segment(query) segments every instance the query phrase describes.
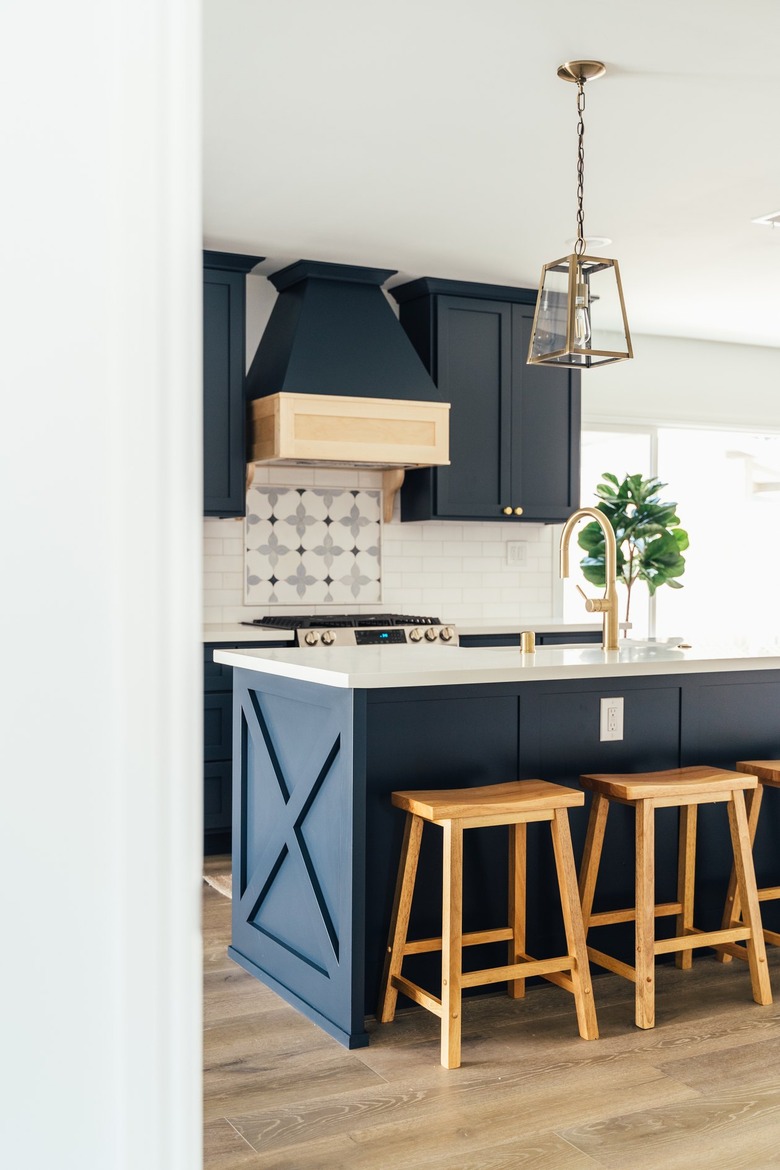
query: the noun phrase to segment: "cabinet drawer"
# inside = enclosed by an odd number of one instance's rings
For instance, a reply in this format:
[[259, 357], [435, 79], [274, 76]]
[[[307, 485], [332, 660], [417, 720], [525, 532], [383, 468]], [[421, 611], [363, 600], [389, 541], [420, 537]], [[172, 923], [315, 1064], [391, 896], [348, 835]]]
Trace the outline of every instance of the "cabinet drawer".
[[226, 830], [231, 828], [231, 780], [232, 766], [229, 760], [206, 762], [204, 769], [204, 831]]
[[205, 761], [230, 760], [232, 752], [232, 692], [206, 693], [204, 704], [204, 757]]

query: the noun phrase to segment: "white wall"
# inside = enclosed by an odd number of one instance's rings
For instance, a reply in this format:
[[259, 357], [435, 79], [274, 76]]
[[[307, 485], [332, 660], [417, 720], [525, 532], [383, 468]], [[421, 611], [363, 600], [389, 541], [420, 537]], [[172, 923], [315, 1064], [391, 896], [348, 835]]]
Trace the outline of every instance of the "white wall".
[[0, 503], [4, 554], [0, 576], [2, 731], [0, 1042], [0, 1149], [3, 1166], [39, 1170], [197, 1170], [200, 1160], [200, 834], [202, 783], [199, 744], [201, 520], [199, 514], [200, 407], [199, 8], [185, 0], [42, 0], [13, 6], [0, 80], [4, 118], [0, 215], [3, 226]]
[[653, 336], [634, 337], [635, 359], [583, 374], [583, 421], [594, 424], [617, 421], [655, 423], [693, 423], [739, 427], [780, 428], [780, 349]]

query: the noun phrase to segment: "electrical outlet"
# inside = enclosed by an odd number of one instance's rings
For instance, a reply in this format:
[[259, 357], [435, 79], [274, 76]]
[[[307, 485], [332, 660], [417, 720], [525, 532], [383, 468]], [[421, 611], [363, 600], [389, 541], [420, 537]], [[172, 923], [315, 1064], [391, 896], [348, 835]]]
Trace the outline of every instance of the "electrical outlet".
[[600, 741], [619, 741], [623, 739], [623, 725], [624, 701], [622, 697], [613, 697], [611, 698], [601, 698], [600, 703]]
[[506, 562], [508, 565], [521, 566], [526, 564], [527, 558], [527, 542], [523, 541], [508, 541], [506, 545]]

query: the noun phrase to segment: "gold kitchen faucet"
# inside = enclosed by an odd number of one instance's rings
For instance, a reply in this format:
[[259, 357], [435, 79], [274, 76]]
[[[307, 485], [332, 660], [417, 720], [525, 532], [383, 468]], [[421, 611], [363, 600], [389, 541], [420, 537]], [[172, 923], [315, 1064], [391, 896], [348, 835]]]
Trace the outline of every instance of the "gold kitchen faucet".
[[579, 509], [572, 514], [565, 523], [561, 534], [560, 549], [560, 574], [563, 579], [569, 576], [569, 543], [573, 530], [580, 520], [587, 519], [596, 521], [604, 531], [605, 547], [605, 593], [603, 598], [588, 598], [578, 584], [577, 588], [584, 598], [587, 613], [603, 613], [603, 628], [602, 645], [604, 650], [617, 650], [619, 629], [618, 618], [618, 603], [616, 583], [617, 563], [617, 547], [614, 532], [608, 519], [599, 509], [586, 507]]

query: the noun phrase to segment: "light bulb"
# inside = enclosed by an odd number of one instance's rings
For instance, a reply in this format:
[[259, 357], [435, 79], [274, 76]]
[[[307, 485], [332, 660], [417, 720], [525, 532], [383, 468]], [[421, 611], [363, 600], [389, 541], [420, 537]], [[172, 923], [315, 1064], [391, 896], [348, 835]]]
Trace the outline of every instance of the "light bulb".
[[576, 288], [574, 320], [574, 347], [580, 349], [586, 349], [590, 346], [591, 338], [591, 323], [589, 307], [588, 288], [585, 283], [577, 283]]

